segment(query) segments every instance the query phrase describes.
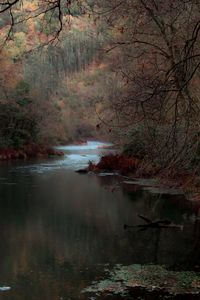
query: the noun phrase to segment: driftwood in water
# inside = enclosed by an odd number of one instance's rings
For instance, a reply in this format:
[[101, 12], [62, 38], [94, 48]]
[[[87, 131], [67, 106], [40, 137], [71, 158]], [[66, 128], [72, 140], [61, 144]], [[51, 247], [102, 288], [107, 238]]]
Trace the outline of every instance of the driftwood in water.
[[124, 224], [124, 229], [131, 228], [135, 228], [135, 227], [144, 229], [151, 228], [172, 228], [183, 229], [183, 227], [182, 225], [178, 225], [174, 224], [169, 220], [166, 219], [162, 220], [154, 220], [154, 221], [142, 215], [139, 215], [137, 216], [146, 222], [146, 224], [143, 224], [132, 226]]
[[79, 169], [74, 172], [81, 174], [86, 174], [90, 171], [86, 168], [84, 169]]

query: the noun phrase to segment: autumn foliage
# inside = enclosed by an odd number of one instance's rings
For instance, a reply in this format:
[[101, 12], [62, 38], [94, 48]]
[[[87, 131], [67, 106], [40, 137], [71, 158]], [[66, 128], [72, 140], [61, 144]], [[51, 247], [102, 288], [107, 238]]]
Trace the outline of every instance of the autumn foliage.
[[116, 154], [118, 155], [113, 155], [103, 156], [98, 164], [94, 165], [96, 164], [90, 163], [89, 166], [89, 170], [92, 171], [96, 172], [103, 171], [118, 171], [122, 174], [125, 174], [135, 172], [139, 166], [140, 162], [140, 160], [136, 158], [130, 156], [120, 155]]

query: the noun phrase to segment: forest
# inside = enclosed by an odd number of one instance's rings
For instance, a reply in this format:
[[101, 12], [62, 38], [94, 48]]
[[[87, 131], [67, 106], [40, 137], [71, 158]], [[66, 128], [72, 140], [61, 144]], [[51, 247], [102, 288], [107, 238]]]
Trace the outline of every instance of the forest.
[[1, 82], [0, 86], [1, 108], [1, 148], [10, 147], [18, 147], [25, 144], [36, 143], [57, 144], [94, 137], [115, 141], [126, 153], [143, 159], [144, 173], [166, 171], [173, 175], [180, 169], [199, 173], [199, 109], [198, 96], [200, 55], [199, 54], [200, 4], [196, 1], [105, 1], [45, 1], [2, 1], [0, 14], [1, 38]]
[[8, 300], [31, 300], [142, 299], [146, 300], [163, 299], [200, 299], [200, 257], [199, 253], [200, 229], [200, 18], [200, 0], [0, 0], [0, 221], [5, 247], [0, 247], [0, 257], [6, 257], [0, 268], [0, 293]]

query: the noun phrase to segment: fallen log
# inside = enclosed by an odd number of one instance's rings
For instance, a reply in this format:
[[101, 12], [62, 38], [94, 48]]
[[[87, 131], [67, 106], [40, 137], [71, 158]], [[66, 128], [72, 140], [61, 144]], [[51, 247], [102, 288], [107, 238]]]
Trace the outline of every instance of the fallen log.
[[146, 224], [132, 225], [130, 225], [124, 224], [124, 229], [131, 228], [139, 228], [143, 229], [154, 228], [166, 228], [183, 229], [183, 225], [180, 225], [172, 223], [171, 221], [166, 219], [162, 220], [154, 220], [154, 221], [150, 219], [145, 216], [141, 215], [139, 215], [137, 216], [146, 222]]

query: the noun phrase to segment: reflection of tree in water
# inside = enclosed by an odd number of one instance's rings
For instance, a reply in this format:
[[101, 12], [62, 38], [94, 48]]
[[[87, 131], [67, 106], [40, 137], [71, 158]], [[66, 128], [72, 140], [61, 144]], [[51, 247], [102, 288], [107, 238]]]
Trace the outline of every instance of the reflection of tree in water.
[[106, 173], [102, 173], [102, 175], [96, 176], [96, 178], [99, 184], [104, 188], [108, 189], [112, 191], [114, 191], [118, 189], [121, 182], [121, 178], [117, 175], [112, 176], [110, 175], [106, 176]]
[[193, 230], [191, 233], [193, 240], [191, 244], [190, 246], [189, 244], [190, 251], [187, 258], [187, 263], [188, 263], [187, 267], [194, 266], [196, 271], [200, 271], [200, 251], [199, 253], [200, 245], [200, 207], [197, 203], [196, 207], [194, 224], [193, 225]]

